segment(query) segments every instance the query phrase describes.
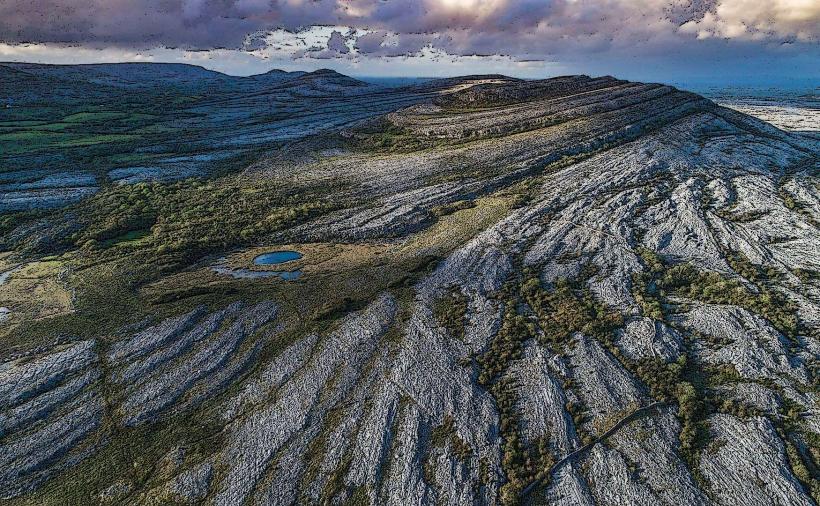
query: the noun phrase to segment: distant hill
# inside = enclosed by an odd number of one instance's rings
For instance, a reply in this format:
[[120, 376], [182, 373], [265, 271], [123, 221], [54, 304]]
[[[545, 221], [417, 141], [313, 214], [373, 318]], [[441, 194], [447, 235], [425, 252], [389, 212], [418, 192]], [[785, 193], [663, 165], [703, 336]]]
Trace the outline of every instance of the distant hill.
[[21, 79], [25, 80], [36, 79], [54, 80], [75, 85], [83, 83], [119, 88], [134, 89], [154, 88], [158, 86], [193, 90], [207, 88], [229, 91], [254, 91], [273, 84], [278, 85], [288, 81], [299, 79], [301, 84], [353, 86], [368, 86], [368, 84], [328, 69], [322, 69], [312, 72], [295, 71], [291, 72], [275, 69], [262, 74], [247, 76], [233, 76], [194, 65], [174, 63], [122, 63], [100, 64], [57, 65], [30, 63], [0, 62], [0, 80]]
[[231, 80], [229, 76], [197, 66], [182, 64], [125, 63], [109, 64], [67, 65], [52, 65], [25, 63], [0, 63], [0, 67], [11, 69], [33, 76], [69, 82], [83, 82], [124, 88], [153, 86], [159, 83], [166, 85], [184, 85], [200, 84], [206, 81], [226, 81]]

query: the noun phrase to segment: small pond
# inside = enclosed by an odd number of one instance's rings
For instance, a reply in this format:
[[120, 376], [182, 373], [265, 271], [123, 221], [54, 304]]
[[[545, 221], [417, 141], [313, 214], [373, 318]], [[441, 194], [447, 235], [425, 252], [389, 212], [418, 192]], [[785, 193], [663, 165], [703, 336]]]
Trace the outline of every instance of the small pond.
[[273, 265], [295, 260], [302, 258], [302, 254], [296, 251], [282, 250], [280, 251], [274, 251], [262, 254], [254, 258], [253, 262], [257, 265]]

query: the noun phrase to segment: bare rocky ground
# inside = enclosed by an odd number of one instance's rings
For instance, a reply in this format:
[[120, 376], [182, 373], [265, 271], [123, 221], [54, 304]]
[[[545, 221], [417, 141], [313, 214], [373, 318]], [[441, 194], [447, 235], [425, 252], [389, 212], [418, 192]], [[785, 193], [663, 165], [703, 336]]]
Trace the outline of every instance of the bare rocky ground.
[[[0, 495], [14, 503], [181, 504], [718, 504], [816, 504], [820, 497], [820, 183], [820, 144], [671, 87], [574, 76], [540, 83], [492, 80], [406, 108], [322, 139], [309, 139], [254, 163], [244, 176], [296, 185], [340, 185], [338, 209], [283, 230], [271, 243], [347, 243], [361, 248], [350, 255], [366, 265], [343, 278], [323, 277], [318, 266], [269, 299], [204, 304], [34, 350], [0, 363]], [[312, 324], [299, 309], [315, 303], [300, 290], [367, 294], [374, 285], [374, 294]], [[174, 282], [198, 276], [210, 283], [272, 283], [268, 278], [237, 280], [194, 265]], [[426, 268], [396, 276], [406, 258], [437, 256]], [[482, 218], [481, 211], [497, 199], [509, 204], [493, 219]], [[378, 242], [398, 253], [370, 253]]]
[[817, 139], [820, 134], [820, 109], [817, 97], [811, 95], [807, 97], [736, 97], [716, 96], [714, 100], [721, 105], [758, 118], [784, 130], [794, 132]]

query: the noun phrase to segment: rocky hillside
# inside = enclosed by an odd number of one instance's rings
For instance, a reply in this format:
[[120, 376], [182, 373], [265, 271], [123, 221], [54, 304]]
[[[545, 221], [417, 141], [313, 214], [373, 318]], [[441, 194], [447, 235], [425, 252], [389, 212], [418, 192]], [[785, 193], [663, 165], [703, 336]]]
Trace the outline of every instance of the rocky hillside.
[[[265, 151], [242, 172], [204, 181], [103, 187], [96, 195], [46, 217], [18, 217], [7, 228], [0, 302], [7, 305], [0, 380], [0, 495], [12, 504], [649, 504], [818, 504], [820, 486], [820, 144], [672, 87], [580, 76], [533, 82], [489, 76], [439, 84], [430, 98], [379, 117]], [[256, 265], [257, 254], [279, 249], [296, 250], [303, 256], [282, 265]], [[359, 87], [327, 75], [322, 86]]]
[[436, 90], [387, 90], [325, 69], [308, 73], [275, 71], [248, 77], [230, 76], [192, 65], [172, 64], [150, 64], [48, 65], [0, 62], [0, 213], [59, 208], [81, 201], [111, 183], [165, 182], [238, 170], [247, 165], [258, 153], [282, 147], [283, 143], [333, 129], [423, 100]]

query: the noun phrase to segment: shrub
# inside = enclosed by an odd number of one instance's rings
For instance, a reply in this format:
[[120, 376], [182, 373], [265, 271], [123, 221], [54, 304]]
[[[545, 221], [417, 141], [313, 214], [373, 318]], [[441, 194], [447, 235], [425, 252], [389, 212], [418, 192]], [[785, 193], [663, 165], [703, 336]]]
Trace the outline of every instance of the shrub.
[[433, 307], [434, 316], [441, 327], [447, 330], [450, 336], [463, 341], [465, 334], [465, 322], [467, 310], [467, 298], [457, 289], [450, 290], [450, 292], [436, 300]]
[[577, 332], [606, 341], [611, 340], [612, 331], [623, 325], [623, 316], [616, 311], [610, 311], [603, 305], [595, 301], [586, 289], [582, 289], [580, 294], [576, 294], [572, 287], [582, 285], [579, 281], [559, 280], [556, 284], [556, 288], [551, 291], [543, 290], [537, 277], [531, 277], [522, 284], [521, 291], [524, 299], [538, 317], [543, 334], [543, 339], [554, 344], [564, 343], [573, 333]]
[[718, 273], [700, 271], [690, 264], [679, 264], [668, 268], [657, 280], [658, 286], [663, 290], [707, 303], [737, 305], [762, 316], [787, 337], [794, 339], [798, 330], [798, 322], [795, 305], [779, 292], [763, 287], [757, 294], [753, 293], [738, 280], [725, 278]]
[[480, 367], [479, 382], [483, 385], [487, 386], [497, 380], [504, 371], [511, 360], [518, 359], [522, 357], [522, 343], [535, 335], [534, 325], [523, 316], [516, 313], [514, 301], [510, 301], [505, 304], [504, 316], [501, 327], [486, 352], [479, 357], [478, 362]]

